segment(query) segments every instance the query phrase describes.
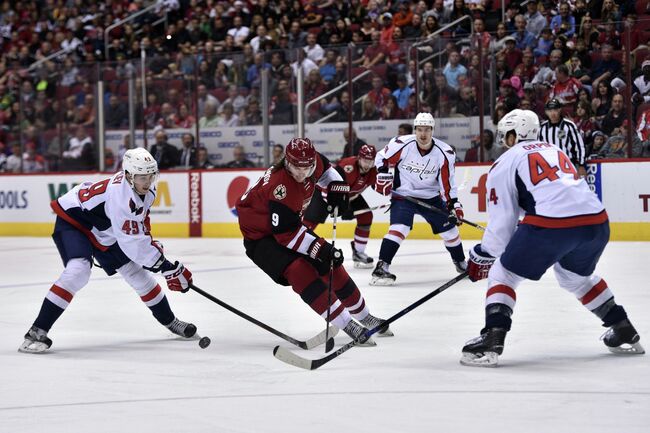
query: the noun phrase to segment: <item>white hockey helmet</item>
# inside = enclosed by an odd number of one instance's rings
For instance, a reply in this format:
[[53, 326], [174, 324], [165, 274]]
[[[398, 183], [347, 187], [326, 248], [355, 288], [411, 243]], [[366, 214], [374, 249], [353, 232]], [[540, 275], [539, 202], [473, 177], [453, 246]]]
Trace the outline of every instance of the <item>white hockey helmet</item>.
[[151, 154], [145, 148], [133, 148], [135, 149], [130, 149], [125, 152], [122, 165], [124, 171], [133, 175], [140, 174], [158, 174], [158, 164]]
[[516, 135], [516, 143], [526, 140], [532, 140], [537, 139], [540, 128], [539, 118], [533, 111], [527, 110], [515, 109], [506, 114], [498, 123], [497, 132], [497, 143], [501, 146], [506, 146], [505, 139], [508, 132], [514, 131]]
[[430, 126], [433, 130], [435, 127], [435, 122], [434, 118], [430, 113], [426, 112], [421, 112], [419, 113], [418, 113], [413, 122], [413, 124], [414, 128], [418, 126]]

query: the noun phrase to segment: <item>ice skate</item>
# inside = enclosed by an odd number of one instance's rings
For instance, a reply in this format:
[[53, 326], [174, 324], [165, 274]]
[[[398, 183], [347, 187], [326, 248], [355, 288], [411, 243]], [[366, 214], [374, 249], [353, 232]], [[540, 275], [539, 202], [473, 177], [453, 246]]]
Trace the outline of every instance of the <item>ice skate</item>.
[[376, 285], [391, 286], [395, 284], [396, 276], [388, 271], [388, 264], [381, 260], [379, 260], [372, 274], [370, 285]]
[[604, 343], [612, 353], [619, 354], [643, 354], [646, 352], [639, 342], [640, 338], [636, 330], [627, 318], [612, 326], [602, 337]]
[[464, 261], [453, 261], [453, 263], [458, 273], [462, 273], [466, 271], [468, 266], [466, 260], [462, 260]]
[[368, 329], [351, 319], [350, 321], [343, 330], [347, 335], [355, 341], [356, 345], [363, 347], [369, 347], [376, 346], [376, 344], [372, 338], [366, 336]]
[[179, 336], [186, 338], [191, 338], [196, 334], [197, 330], [196, 326], [194, 324], [185, 322], [175, 318], [172, 322], [166, 326], [170, 331]]
[[357, 251], [355, 248], [354, 241], [352, 241], [351, 246], [353, 254], [352, 257], [355, 268], [364, 268], [362, 269], [372, 268], [373, 261], [374, 261], [372, 257], [370, 257], [364, 252]]
[[466, 366], [489, 367], [496, 367], [498, 363], [498, 356], [502, 354], [504, 346], [505, 337], [508, 332], [502, 328], [489, 328], [481, 330], [481, 335], [467, 342], [462, 350], [462, 356], [460, 363]]
[[[368, 316], [360, 321], [367, 329], [372, 329], [381, 325], [386, 321], [376, 317], [368, 313]], [[394, 336], [392, 331], [387, 324], [385, 327], [381, 327], [377, 334], [378, 336], [383, 337], [390, 337]]]
[[52, 344], [52, 340], [47, 337], [47, 332], [39, 328], [32, 326], [29, 330], [25, 335], [25, 341], [21, 345], [18, 350], [19, 352], [28, 353], [42, 353], [49, 349]]

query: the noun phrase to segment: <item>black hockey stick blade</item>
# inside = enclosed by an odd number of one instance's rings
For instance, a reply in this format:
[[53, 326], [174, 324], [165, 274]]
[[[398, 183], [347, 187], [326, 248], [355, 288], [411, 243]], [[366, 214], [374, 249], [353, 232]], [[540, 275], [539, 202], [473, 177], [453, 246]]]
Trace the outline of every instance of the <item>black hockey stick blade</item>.
[[329, 343], [326, 333], [329, 331], [329, 336], [332, 337], [338, 333], [338, 328], [332, 326], [316, 335], [304, 341], [296, 339], [264, 323], [233, 307], [201, 289], [195, 285], [191, 284], [189, 288], [231, 312], [277, 336], [305, 350], [309, 350], [325, 343]]
[[[344, 353], [356, 345], [355, 340], [350, 342], [331, 353], [321, 358], [315, 359], [309, 359], [299, 356], [287, 349], [277, 346], [273, 349], [273, 353], [276, 358], [286, 363], [302, 369], [311, 370], [315, 370]], [[367, 331], [365, 335], [369, 337], [378, 332], [386, 326], [392, 323], [437, 295], [468, 276], [468, 272], [465, 271], [436, 289], [387, 319], [384, 323]]]

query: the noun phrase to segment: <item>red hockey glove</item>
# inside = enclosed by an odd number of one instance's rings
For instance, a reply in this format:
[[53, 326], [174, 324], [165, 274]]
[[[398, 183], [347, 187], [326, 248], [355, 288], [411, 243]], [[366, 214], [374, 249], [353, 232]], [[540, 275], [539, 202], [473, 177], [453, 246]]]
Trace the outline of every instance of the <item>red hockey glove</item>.
[[448, 205], [448, 210], [450, 214], [448, 218], [449, 222], [458, 226], [462, 225], [462, 221], [464, 218], [464, 214], [463, 210], [462, 205], [457, 199], [451, 199]]
[[474, 282], [487, 278], [490, 269], [496, 259], [481, 249], [481, 244], [476, 244], [473, 248], [469, 250], [469, 263], [467, 268], [470, 280]]
[[379, 193], [385, 196], [389, 196], [391, 194], [393, 183], [393, 173], [378, 173], [376, 179], [375, 186], [375, 190]]
[[339, 208], [339, 214], [344, 213], [347, 209], [349, 202], [350, 187], [345, 181], [333, 181], [328, 184], [327, 191], [327, 207], [328, 213], [333, 214], [335, 208]]
[[189, 290], [189, 286], [192, 282], [192, 274], [190, 271], [177, 261], [172, 264], [167, 261], [167, 266], [163, 265], [161, 272], [165, 278], [168, 288], [173, 291], [180, 291], [184, 293]]

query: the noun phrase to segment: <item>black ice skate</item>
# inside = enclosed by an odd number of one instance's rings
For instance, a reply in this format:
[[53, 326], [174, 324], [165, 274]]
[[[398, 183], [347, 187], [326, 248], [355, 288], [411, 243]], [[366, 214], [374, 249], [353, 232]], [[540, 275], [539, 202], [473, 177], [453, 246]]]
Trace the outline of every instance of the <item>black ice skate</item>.
[[196, 325], [182, 321], [176, 318], [172, 322], [166, 326], [170, 331], [179, 336], [186, 338], [191, 338], [196, 334], [197, 330]]
[[503, 351], [505, 338], [507, 331], [502, 328], [489, 328], [481, 330], [481, 335], [467, 342], [462, 350], [462, 356], [460, 363], [466, 366], [491, 367], [496, 367], [498, 363], [498, 355], [502, 355]]
[[351, 243], [352, 253], [353, 251], [352, 257], [355, 268], [372, 268], [373, 258], [368, 256], [365, 252], [360, 252], [355, 249], [354, 240]]
[[378, 285], [391, 286], [395, 284], [396, 276], [388, 271], [388, 264], [381, 260], [379, 260], [372, 274], [370, 285]]
[[32, 326], [25, 335], [25, 341], [21, 345], [18, 350], [19, 352], [28, 353], [42, 353], [51, 347], [52, 343], [51, 339], [47, 337], [47, 332], [39, 328]]
[[[367, 329], [372, 329], [381, 325], [386, 321], [384, 320], [368, 314], [368, 316], [360, 321]], [[385, 327], [381, 327], [377, 334], [378, 336], [383, 337], [389, 337], [394, 336], [392, 331], [387, 324]]]
[[351, 321], [344, 327], [343, 331], [355, 341], [356, 345], [364, 347], [369, 347], [376, 346], [376, 344], [372, 338], [365, 336], [368, 329], [353, 320], [349, 320]]
[[466, 260], [462, 260], [464, 261], [453, 261], [453, 263], [458, 273], [462, 273], [466, 271], [468, 266]]
[[619, 354], [643, 354], [646, 352], [639, 342], [640, 338], [636, 330], [627, 318], [612, 326], [603, 336], [602, 339], [605, 344], [612, 353]]

